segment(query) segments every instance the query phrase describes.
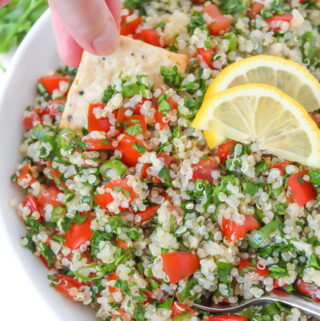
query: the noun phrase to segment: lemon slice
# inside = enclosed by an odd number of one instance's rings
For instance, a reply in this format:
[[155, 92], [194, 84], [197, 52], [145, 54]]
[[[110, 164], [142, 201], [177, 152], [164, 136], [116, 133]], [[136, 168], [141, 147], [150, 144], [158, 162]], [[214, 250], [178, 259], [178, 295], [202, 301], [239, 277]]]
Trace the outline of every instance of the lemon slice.
[[260, 55], [240, 60], [230, 65], [218, 74], [218, 75], [209, 87], [206, 93], [206, 97], [210, 97], [215, 94], [229, 88], [249, 83], [259, 83], [268, 84], [276, 87], [284, 92], [291, 97], [296, 100], [309, 111], [312, 111], [320, 108], [320, 85], [317, 79], [303, 66], [293, 61], [278, 57], [265, 55]]
[[296, 101], [278, 89], [269, 85], [257, 84], [248, 84], [228, 89], [211, 97], [204, 99], [203, 103], [192, 124], [194, 128], [200, 129], [212, 132], [215, 140], [226, 138], [232, 139], [247, 144], [251, 142], [257, 142], [261, 150], [276, 155], [281, 158], [297, 162], [314, 167], [320, 167], [320, 131], [305, 109]]

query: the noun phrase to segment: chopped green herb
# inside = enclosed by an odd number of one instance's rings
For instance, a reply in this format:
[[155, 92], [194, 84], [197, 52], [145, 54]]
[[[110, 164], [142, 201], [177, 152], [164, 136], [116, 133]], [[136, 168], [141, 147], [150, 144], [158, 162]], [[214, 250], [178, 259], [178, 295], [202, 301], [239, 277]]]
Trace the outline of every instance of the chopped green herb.
[[183, 78], [179, 71], [177, 66], [176, 65], [171, 68], [171, 69], [164, 66], [161, 66], [160, 68], [160, 72], [164, 79], [165, 84], [166, 84], [171, 87], [176, 88], [178, 88], [180, 85], [183, 79]]
[[136, 141], [133, 145], [133, 148], [141, 154], [144, 154], [146, 151], [146, 147], [144, 147], [141, 143], [137, 142]]
[[167, 100], [169, 97], [169, 95], [167, 94], [163, 94], [159, 96], [157, 100], [158, 106], [159, 111], [165, 116], [169, 113], [172, 107], [171, 106], [168, 102]]

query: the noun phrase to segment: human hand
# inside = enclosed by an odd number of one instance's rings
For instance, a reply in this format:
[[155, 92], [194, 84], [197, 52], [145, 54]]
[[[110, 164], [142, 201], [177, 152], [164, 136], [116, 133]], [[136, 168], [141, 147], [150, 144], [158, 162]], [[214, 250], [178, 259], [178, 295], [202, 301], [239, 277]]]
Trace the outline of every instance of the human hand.
[[113, 51], [117, 44], [119, 31], [120, 19], [120, 13], [121, 9], [120, 0], [58, 0], [49, 0], [49, 4], [52, 10], [52, 16], [54, 29], [57, 42], [58, 52], [63, 63], [72, 66], [77, 66], [80, 61], [83, 49], [97, 55], [102, 54], [107, 54]]
[[[108, 54], [117, 46], [119, 30], [121, 5], [119, 0], [48, 0], [50, 6], [52, 10], [52, 17], [54, 30], [57, 42], [58, 51], [62, 62], [70, 66], [77, 66], [79, 65], [83, 49], [95, 54]], [[11, 0], [0, 0], [0, 8], [6, 5]]]

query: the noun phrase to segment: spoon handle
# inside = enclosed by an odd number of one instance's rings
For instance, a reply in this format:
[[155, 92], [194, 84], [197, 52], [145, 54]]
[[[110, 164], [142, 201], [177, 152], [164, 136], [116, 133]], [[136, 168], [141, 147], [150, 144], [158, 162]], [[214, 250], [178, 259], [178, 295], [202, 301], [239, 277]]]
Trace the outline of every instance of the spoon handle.
[[281, 291], [273, 291], [273, 293], [271, 293], [266, 297], [273, 301], [277, 301], [285, 304], [299, 309], [310, 315], [319, 319], [320, 317], [320, 304], [306, 297], [297, 295], [293, 295], [285, 293]]

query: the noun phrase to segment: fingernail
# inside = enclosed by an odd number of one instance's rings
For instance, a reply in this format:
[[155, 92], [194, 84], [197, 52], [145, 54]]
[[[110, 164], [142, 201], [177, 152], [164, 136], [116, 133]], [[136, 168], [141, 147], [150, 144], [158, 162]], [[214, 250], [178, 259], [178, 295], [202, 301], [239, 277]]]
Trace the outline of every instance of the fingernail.
[[108, 54], [114, 50], [114, 49], [117, 45], [119, 36], [118, 35], [118, 30], [113, 20], [109, 19], [106, 24], [103, 30], [92, 42], [92, 46], [96, 53], [101, 55], [102, 54]]

